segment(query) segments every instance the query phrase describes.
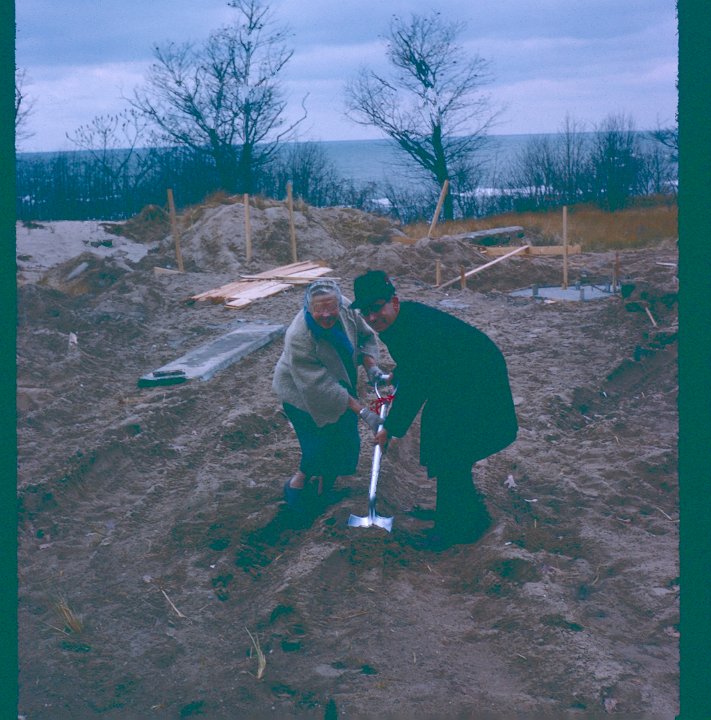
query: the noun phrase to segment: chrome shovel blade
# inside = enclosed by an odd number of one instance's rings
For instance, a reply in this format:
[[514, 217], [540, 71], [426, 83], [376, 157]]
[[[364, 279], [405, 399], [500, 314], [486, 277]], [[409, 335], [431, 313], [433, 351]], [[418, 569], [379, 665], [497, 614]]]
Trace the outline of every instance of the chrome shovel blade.
[[383, 517], [375, 514], [363, 517], [351, 514], [348, 520], [348, 525], [352, 527], [369, 527], [375, 525], [384, 529], [388, 532], [392, 531], [393, 517]]
[[[370, 527], [374, 525], [382, 528], [389, 532], [392, 528], [393, 518], [378, 516], [375, 510], [376, 500], [376, 491], [378, 478], [383, 451], [380, 445], [375, 445], [369, 492], [368, 515], [364, 517], [351, 514], [348, 520], [348, 526], [353, 527]], [[387, 402], [383, 402], [380, 407], [379, 415], [380, 419], [378, 430], [382, 430], [389, 406]], [[379, 398], [382, 397], [376, 383], [376, 392]]]
[[392, 531], [393, 518], [389, 517], [375, 516], [372, 523], [384, 529], [388, 532]]
[[370, 521], [368, 517], [364, 517], [358, 516], [351, 514], [348, 520], [348, 525], [351, 527], [367, 527], [370, 525]]

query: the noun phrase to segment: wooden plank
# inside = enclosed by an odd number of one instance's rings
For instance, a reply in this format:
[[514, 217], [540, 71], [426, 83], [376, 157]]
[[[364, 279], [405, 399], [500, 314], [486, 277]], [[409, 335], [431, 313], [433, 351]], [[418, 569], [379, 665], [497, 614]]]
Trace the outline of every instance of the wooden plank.
[[[563, 246], [557, 246], [531, 246], [529, 255], [562, 255], [564, 251]], [[579, 254], [582, 252], [582, 248], [580, 244], [576, 245], [567, 245], [567, 255], [575, 254]]]
[[271, 296], [279, 293], [293, 286], [282, 283], [274, 283], [267, 287], [264, 287], [251, 293], [243, 293], [236, 297], [228, 299], [224, 306], [233, 309], [237, 309], [245, 306], [249, 304], [254, 300]]
[[309, 271], [321, 267], [325, 267], [323, 263], [312, 261], [303, 261], [277, 267], [260, 273], [242, 276], [242, 277], [252, 279], [268, 279], [276, 275], [281, 275], [300, 274], [305, 271]]
[[287, 200], [289, 220], [290, 239], [292, 259], [295, 264], [298, 260], [297, 255], [297, 250], [294, 217], [292, 185], [291, 180], [287, 184]]
[[248, 280], [277, 279], [288, 279], [292, 278], [297, 281], [302, 280], [312, 280], [329, 273], [333, 270], [327, 267], [316, 267], [316, 268], [304, 270], [299, 272], [289, 273], [278, 272], [279, 268], [259, 275], [245, 275], [239, 276], [243, 279]]
[[563, 274], [562, 289], [565, 290], [568, 288], [568, 258], [569, 252], [568, 243], [567, 220], [567, 206], [563, 206], [562, 210], [563, 216], [563, 270]]
[[[269, 279], [281, 282], [288, 283], [294, 285], [305, 285], [314, 282], [314, 280], [318, 279], [318, 276], [314, 276], [306, 275], [302, 276], [290, 275], [285, 276], [275, 276]], [[328, 279], [339, 280], [341, 278], [332, 277]]]
[[179, 272], [183, 272], [184, 270], [180, 241], [180, 234], [177, 221], [173, 192], [171, 188], [167, 188], [167, 193], [171, 230], [174, 240], [177, 265]]
[[447, 287], [459, 281], [463, 282], [467, 278], [512, 256], [525, 251], [531, 246], [526, 245], [517, 248], [502, 256], [493, 260], [486, 264], [473, 269], [465, 273], [461, 276], [448, 281], [439, 286], [441, 288]]
[[[265, 280], [261, 281], [248, 281], [237, 283], [233, 283], [204, 293], [191, 299], [210, 300], [217, 301], [228, 300], [240, 297], [259, 297], [262, 293], [270, 291], [272, 287], [276, 284], [274, 280]], [[289, 285], [278, 284], [284, 289]]]
[[294, 286], [302, 284], [308, 284], [318, 277], [333, 271], [321, 263], [310, 261], [304, 261], [275, 268], [255, 275], [243, 276], [240, 280], [194, 295], [189, 299], [196, 301], [225, 302], [226, 306], [232, 309], [244, 307], [256, 299], [270, 296]]
[[246, 298], [236, 298], [225, 303], [225, 307], [229, 309], [239, 309], [248, 305], [252, 303], [254, 299]]
[[249, 281], [236, 281], [204, 292], [193, 296], [189, 299], [194, 300], [204, 300], [229, 296], [232, 294], [238, 294], [241, 290], [246, 289], [253, 284]]
[[[482, 247], [481, 249], [483, 257], [497, 257], [508, 254], [512, 249], [516, 249], [509, 246], [490, 246], [486, 247]], [[528, 249], [525, 254], [529, 254], [531, 247], [530, 245]]]
[[443, 183], [437, 205], [435, 211], [427, 236], [430, 239], [438, 220], [449, 186], [449, 181], [447, 178]]
[[[564, 251], [563, 246], [554, 245], [552, 246], [530, 246], [525, 255], [540, 255], [544, 256], [549, 255], [562, 255]], [[489, 256], [496, 257], [507, 254], [512, 248], [509, 246], [490, 246], [481, 249]], [[580, 254], [582, 251], [581, 245], [576, 245], [568, 246], [568, 254]]]
[[250, 213], [249, 194], [245, 193], [243, 197], [245, 216], [244, 220], [245, 224], [245, 241], [246, 259], [247, 261], [251, 260], [252, 254], [252, 245], [251, 226]]
[[192, 297], [193, 300], [220, 300], [233, 298], [245, 294], [253, 294], [267, 288], [271, 287], [275, 282], [270, 279], [254, 281], [242, 281], [234, 282]]
[[249, 298], [256, 299], [274, 294], [282, 291], [291, 287], [289, 284], [273, 281], [258, 281], [249, 283], [250, 287], [242, 290], [238, 293], [231, 294], [228, 298], [230, 300], [237, 298]]

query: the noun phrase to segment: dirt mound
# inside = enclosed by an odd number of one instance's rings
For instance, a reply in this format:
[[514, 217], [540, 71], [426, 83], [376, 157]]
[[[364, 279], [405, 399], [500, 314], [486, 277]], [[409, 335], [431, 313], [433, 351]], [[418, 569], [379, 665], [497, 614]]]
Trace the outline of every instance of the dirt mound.
[[435, 260], [441, 261], [443, 281], [486, 261], [473, 244], [460, 238], [398, 242], [397, 229], [379, 218], [348, 210], [302, 208], [295, 214], [299, 258], [327, 261], [349, 295], [354, 275], [371, 266], [393, 273], [401, 297], [443, 308], [489, 333], [506, 355], [521, 430], [514, 445], [477, 465], [474, 474], [498, 526], [479, 544], [433, 553], [418, 550], [414, 539], [431, 524], [436, 489], [417, 462], [419, 420], [384, 456], [378, 489], [378, 512], [394, 517], [393, 532], [347, 527], [349, 513], [365, 514], [372, 453], [366, 432], [357, 475], [340, 479], [321, 514], [298, 523], [283, 507], [280, 488], [298, 463], [298, 443], [269, 385], [284, 340], [274, 341], [206, 381], [138, 389], [140, 376], [225, 333], [241, 320], [288, 323], [300, 307], [304, 291], [297, 287], [233, 312], [209, 303], [186, 303], [189, 296], [291, 260], [288, 215], [280, 203], [251, 208], [254, 259], [245, 262], [244, 205], [234, 202], [204, 208], [181, 227], [185, 274], [156, 274], [152, 267], [176, 262], [169, 232], [141, 260], [81, 255], [50, 268], [41, 283], [27, 282], [18, 288], [18, 378], [20, 714], [32, 719], [184, 717], [340, 717], [485, 718], [638, 717], [665, 720], [678, 713], [678, 484], [676, 470], [676, 249], [672, 245], [620, 253], [588, 253], [570, 257], [570, 281], [610, 279], [616, 260], [629, 295], [585, 302], [544, 302], [507, 295], [510, 289], [561, 282], [561, 257], [508, 258], [472, 278], [466, 288], [433, 288]]
[[105, 231], [112, 234], [126, 237], [141, 243], [151, 243], [163, 239], [170, 230], [170, 217], [164, 208], [154, 205], [148, 205], [141, 210], [139, 214], [121, 223], [101, 223]]
[[86, 252], [53, 268], [42, 277], [40, 284], [55, 288], [65, 294], [72, 296], [88, 293], [98, 294], [107, 289], [126, 273], [131, 272], [131, 268], [126, 262], [119, 258], [101, 258], [90, 252]]
[[[217, 273], [236, 273], [253, 272], [292, 262], [291, 228], [288, 209], [283, 203], [260, 203], [250, 207], [250, 228], [253, 258], [246, 260], [247, 243], [246, 239], [245, 208], [243, 202], [232, 201], [191, 209], [179, 217], [180, 248], [185, 269], [190, 272]], [[321, 260], [330, 264], [336, 263], [353, 249], [362, 245], [387, 242], [401, 234], [389, 220], [352, 209], [340, 208], [317, 208], [296, 206], [293, 221], [298, 259]], [[153, 264], [162, 263], [167, 267], [175, 267], [176, 261], [174, 238], [167, 233], [162, 236], [159, 252], [151, 257]]]

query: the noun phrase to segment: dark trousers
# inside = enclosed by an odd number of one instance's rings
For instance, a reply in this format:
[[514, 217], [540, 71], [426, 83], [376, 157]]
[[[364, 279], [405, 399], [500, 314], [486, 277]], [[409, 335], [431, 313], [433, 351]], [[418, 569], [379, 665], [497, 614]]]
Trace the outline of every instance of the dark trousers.
[[449, 539], [468, 541], [478, 538], [487, 530], [491, 523], [491, 518], [482, 495], [475, 486], [472, 479], [472, 463], [455, 460], [438, 466], [435, 524], [436, 531]]
[[295, 430], [302, 454], [299, 468], [307, 478], [313, 476], [321, 476], [328, 481], [335, 480], [336, 476], [350, 475], [356, 472], [360, 449], [360, 438], [357, 425], [358, 419], [354, 413], [347, 411], [334, 423], [319, 428], [309, 414], [287, 403], [283, 403], [284, 410]]

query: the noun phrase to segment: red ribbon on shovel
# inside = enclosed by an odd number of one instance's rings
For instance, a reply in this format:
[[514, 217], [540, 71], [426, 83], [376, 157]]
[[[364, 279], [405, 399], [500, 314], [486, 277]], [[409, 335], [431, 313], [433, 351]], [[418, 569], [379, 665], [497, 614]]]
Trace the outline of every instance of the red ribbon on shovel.
[[380, 408], [385, 404], [391, 404], [394, 399], [395, 395], [391, 393], [391, 395], [382, 396], [378, 397], [370, 402], [370, 409], [380, 415]]

